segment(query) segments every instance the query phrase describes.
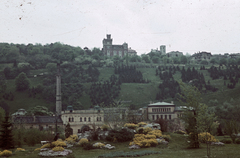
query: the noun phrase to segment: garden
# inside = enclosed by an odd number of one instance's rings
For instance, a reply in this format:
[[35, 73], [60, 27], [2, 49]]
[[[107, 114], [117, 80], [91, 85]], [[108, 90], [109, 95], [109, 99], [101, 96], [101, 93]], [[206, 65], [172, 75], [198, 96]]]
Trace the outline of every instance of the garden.
[[[95, 131], [87, 131], [79, 136], [77, 135], [70, 135], [65, 139], [60, 138], [56, 141], [51, 141], [44, 144], [34, 144], [34, 146], [29, 144], [23, 143], [21, 147], [9, 150], [4, 150], [0, 152], [1, 157], [33, 158], [38, 157], [57, 157], [59, 156], [68, 158], [87, 157], [99, 158], [122, 157], [149, 157], [149, 154], [152, 158], [163, 157], [169, 157], [173, 158], [178, 157], [216, 157], [232, 157], [236, 158], [240, 156], [237, 152], [239, 148], [240, 140], [238, 137], [233, 144], [231, 137], [227, 136], [214, 136], [206, 132], [200, 133], [198, 136], [200, 143], [200, 148], [194, 149], [189, 148], [189, 135], [185, 131], [167, 132], [163, 132], [150, 124], [142, 122], [137, 124], [127, 123], [122, 128], [116, 129], [109, 129], [107, 125], [101, 126], [103, 128]], [[39, 133], [36, 133], [37, 138]]]

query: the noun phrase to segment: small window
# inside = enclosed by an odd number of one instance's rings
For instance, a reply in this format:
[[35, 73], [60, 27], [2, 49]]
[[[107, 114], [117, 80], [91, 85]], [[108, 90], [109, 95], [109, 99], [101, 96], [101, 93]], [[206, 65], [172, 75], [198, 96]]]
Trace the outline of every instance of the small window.
[[72, 122], [74, 122], [74, 118], [72, 116]]
[[167, 115], [165, 115], [165, 119], [167, 119]]
[[155, 116], [153, 114], [152, 116], [152, 120], [155, 120]]
[[84, 121], [86, 122], [86, 117], [84, 117]]
[[163, 119], [163, 115], [161, 115], [161, 119]]
[[101, 117], [99, 117], [99, 121], [101, 121]]
[[171, 120], [171, 115], [169, 115], [169, 120]]
[[99, 121], [98, 117], [97, 116], [97, 121]]
[[80, 117], [80, 122], [82, 122], [82, 117]]
[[159, 115], [157, 115], [157, 119], [159, 119]]
[[71, 118], [69, 116], [69, 122], [71, 122]]
[[91, 120], [90, 116], [88, 119], [89, 123]]

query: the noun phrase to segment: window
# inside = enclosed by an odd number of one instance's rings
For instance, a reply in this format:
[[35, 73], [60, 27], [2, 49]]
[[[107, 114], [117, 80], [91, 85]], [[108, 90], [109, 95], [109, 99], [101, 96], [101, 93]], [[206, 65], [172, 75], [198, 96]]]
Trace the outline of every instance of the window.
[[88, 119], [89, 123], [91, 120], [90, 116]]
[[157, 115], [157, 119], [159, 119], [159, 115]]
[[152, 120], [156, 119], [155, 118], [154, 114], [153, 116], [152, 114]]
[[161, 115], [161, 119], [163, 119], [163, 115]]
[[82, 117], [80, 117], [80, 122], [82, 122]]
[[74, 118], [72, 116], [72, 122], [74, 122]]
[[69, 122], [71, 122], [71, 118], [69, 116]]
[[165, 119], [167, 119], [167, 115], [165, 115]]
[[171, 120], [171, 115], [169, 115], [169, 120]]
[[99, 117], [99, 121], [101, 121], [101, 117]]
[[84, 117], [84, 121], [86, 122], [86, 117]]

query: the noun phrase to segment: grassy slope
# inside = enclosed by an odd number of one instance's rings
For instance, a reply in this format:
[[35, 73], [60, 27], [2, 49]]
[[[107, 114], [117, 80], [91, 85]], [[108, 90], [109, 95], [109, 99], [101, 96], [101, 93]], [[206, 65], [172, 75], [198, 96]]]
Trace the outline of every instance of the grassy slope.
[[[143, 78], [146, 79], [151, 80], [151, 82], [146, 84], [134, 83], [126, 83], [122, 84], [120, 94], [117, 100], [126, 101], [132, 101], [129, 103], [124, 104], [134, 104], [138, 107], [142, 107], [147, 105], [151, 101], [155, 101], [156, 94], [158, 91], [158, 86], [161, 81], [160, 81], [159, 77], [155, 75], [155, 68], [139, 68], [143, 75]], [[39, 105], [48, 107], [56, 105], [53, 103], [47, 103], [44, 99], [40, 99], [40, 95], [35, 98], [29, 98], [27, 92], [16, 92], [15, 87], [14, 80], [7, 80], [7, 92], [12, 92], [15, 97], [14, 101], [6, 101], [9, 105], [11, 107], [10, 112], [15, 112], [17, 109], [22, 108], [27, 109], [34, 106]], [[240, 84], [237, 84], [236, 88], [231, 90], [226, 88], [228, 87], [222, 85], [224, 84], [224, 79], [213, 80], [211, 79], [207, 70], [199, 70], [204, 74], [206, 83], [209, 79], [210, 84], [220, 89], [214, 93], [208, 92], [205, 94], [203, 94], [203, 102], [207, 104], [209, 100], [213, 99], [217, 99], [220, 104], [225, 101], [229, 101], [232, 97], [235, 100], [239, 100], [238, 94], [240, 93]], [[89, 93], [88, 89], [89, 89], [92, 83], [84, 83], [85, 90], [86, 90], [83, 94], [79, 99], [79, 101], [83, 106], [86, 109], [92, 105], [88, 93]], [[100, 74], [99, 81], [103, 81], [109, 79], [112, 74], [114, 74], [114, 68], [103, 67], [105, 68], [99, 68]], [[36, 78], [30, 78], [31, 86], [37, 86], [38, 84], [42, 84], [42, 80], [41, 76]], [[34, 70], [29, 73], [32, 75], [39, 74], [46, 71], [43, 69], [39, 70]], [[178, 71], [174, 76], [175, 80], [180, 80], [181, 75]], [[170, 102], [172, 100], [170, 99], [164, 101]], [[230, 82], [227, 80], [226, 84]], [[0, 67], [4, 67], [1, 64]], [[198, 67], [194, 69], [200, 69]]]

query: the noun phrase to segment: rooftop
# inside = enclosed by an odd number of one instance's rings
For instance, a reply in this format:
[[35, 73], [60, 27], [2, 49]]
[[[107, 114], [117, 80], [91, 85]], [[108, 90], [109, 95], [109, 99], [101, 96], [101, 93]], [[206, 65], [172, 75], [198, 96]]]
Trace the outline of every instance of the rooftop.
[[150, 104], [147, 106], [166, 106], [166, 105], [170, 106], [174, 106], [174, 104], [165, 102], [157, 102], [155, 103]]

